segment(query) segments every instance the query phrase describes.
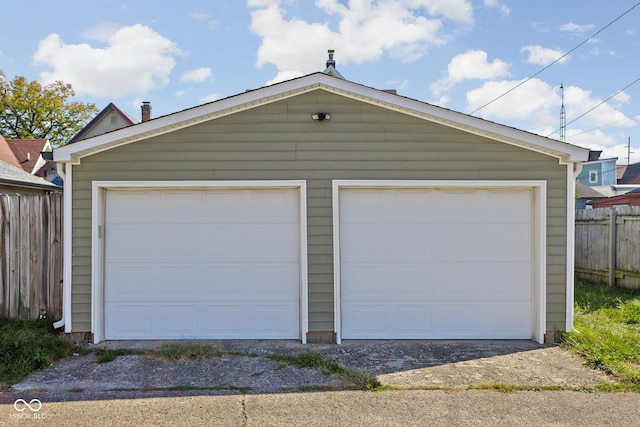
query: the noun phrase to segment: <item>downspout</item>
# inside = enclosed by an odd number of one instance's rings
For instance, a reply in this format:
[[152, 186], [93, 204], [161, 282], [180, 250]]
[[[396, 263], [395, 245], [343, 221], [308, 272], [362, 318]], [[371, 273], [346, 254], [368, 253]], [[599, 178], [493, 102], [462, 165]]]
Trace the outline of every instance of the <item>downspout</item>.
[[63, 275], [62, 300], [62, 315], [61, 319], [53, 323], [53, 327], [57, 329], [64, 326], [64, 333], [71, 333], [71, 245], [71, 214], [72, 216], [71, 207], [72, 181], [71, 164], [67, 163], [58, 162], [58, 172], [63, 180]]

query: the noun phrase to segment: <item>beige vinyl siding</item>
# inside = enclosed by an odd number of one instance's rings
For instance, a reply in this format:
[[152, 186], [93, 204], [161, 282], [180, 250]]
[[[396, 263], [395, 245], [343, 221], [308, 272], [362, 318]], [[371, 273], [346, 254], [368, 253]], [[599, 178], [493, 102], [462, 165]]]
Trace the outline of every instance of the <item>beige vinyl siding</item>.
[[[333, 331], [332, 179], [437, 180], [548, 180], [547, 267], [547, 331], [562, 330], [565, 322], [566, 244], [566, 166], [559, 164], [557, 159], [347, 98], [319, 90], [113, 149], [84, 158], [73, 170], [73, 331], [90, 331], [91, 181], [100, 180], [307, 180], [309, 305], [309, 331]], [[323, 122], [312, 121], [310, 115], [317, 112], [331, 112], [331, 120]]]

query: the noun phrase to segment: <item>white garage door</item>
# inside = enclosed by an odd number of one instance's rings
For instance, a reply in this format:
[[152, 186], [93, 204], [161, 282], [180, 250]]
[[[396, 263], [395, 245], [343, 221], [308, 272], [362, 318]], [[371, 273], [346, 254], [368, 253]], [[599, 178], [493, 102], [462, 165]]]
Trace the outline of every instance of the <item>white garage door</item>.
[[182, 190], [110, 190], [106, 192], [105, 234], [104, 331], [105, 339], [259, 338], [300, 338], [299, 305], [299, 202], [297, 189], [228, 189]]
[[532, 189], [360, 189], [340, 189], [340, 250], [342, 339], [374, 338], [378, 339], [395, 338], [532, 338]]

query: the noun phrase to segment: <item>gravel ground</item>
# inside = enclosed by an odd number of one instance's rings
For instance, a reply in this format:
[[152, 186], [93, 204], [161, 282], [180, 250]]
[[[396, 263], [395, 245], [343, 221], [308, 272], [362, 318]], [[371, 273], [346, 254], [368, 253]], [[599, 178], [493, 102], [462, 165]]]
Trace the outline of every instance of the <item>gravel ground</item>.
[[[398, 341], [370, 340], [346, 341], [341, 344], [303, 344], [293, 341], [250, 340], [246, 341], [205, 341], [225, 352], [223, 356], [207, 360], [168, 362], [150, 356], [134, 355], [118, 356], [113, 362], [97, 363], [95, 355], [73, 356], [58, 361], [51, 368], [36, 373], [12, 387], [14, 392], [24, 393], [30, 390], [55, 393], [68, 392], [75, 398], [81, 398], [81, 393], [115, 391], [178, 391], [194, 390], [231, 394], [244, 393], [252, 394], [347, 388], [354, 384], [337, 375], [326, 375], [314, 369], [301, 369], [272, 360], [265, 356], [273, 354], [291, 356], [304, 352], [313, 351], [354, 371], [365, 372], [382, 383], [402, 388], [437, 387], [444, 388], [497, 383], [517, 385], [574, 387], [589, 386], [612, 381], [609, 376], [585, 366], [579, 359], [556, 345], [542, 345], [529, 341], [480, 340], [450, 341], [415, 340]], [[98, 347], [114, 349], [144, 349], [157, 348], [163, 341], [104, 342]]]

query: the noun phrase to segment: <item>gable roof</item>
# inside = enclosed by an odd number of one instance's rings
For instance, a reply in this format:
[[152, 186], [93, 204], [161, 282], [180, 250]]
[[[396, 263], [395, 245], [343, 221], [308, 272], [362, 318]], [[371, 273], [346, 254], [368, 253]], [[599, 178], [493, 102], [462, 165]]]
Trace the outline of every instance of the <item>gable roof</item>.
[[634, 163], [634, 164], [619, 166], [617, 168], [617, 184], [640, 184], [640, 163]]
[[13, 166], [5, 162], [0, 160], [0, 184], [4, 184], [12, 186], [31, 188], [58, 190], [62, 188], [39, 177], [30, 174], [18, 167]]
[[134, 119], [111, 102], [86, 125], [75, 135], [71, 138], [67, 144], [71, 144], [83, 139], [93, 129], [109, 114], [113, 112], [120, 116], [124, 122], [124, 126], [121, 127], [132, 125], [137, 123]]
[[576, 187], [578, 194], [578, 198], [604, 198], [608, 196], [606, 196], [590, 186], [580, 181], [576, 180]]
[[21, 167], [16, 157], [11, 148], [5, 139], [0, 134], [0, 161], [3, 161], [15, 167]]
[[590, 150], [472, 116], [352, 82], [319, 72], [239, 94], [144, 122], [105, 134], [54, 149], [54, 160], [79, 164], [81, 158], [140, 140], [160, 135], [287, 98], [317, 90], [322, 90], [443, 125], [558, 158], [561, 163], [586, 161]]
[[34, 173], [39, 160], [43, 151], [51, 151], [51, 146], [48, 140], [49, 139], [42, 138], [38, 139], [6, 139], [7, 143], [13, 152], [21, 168], [28, 173]]

